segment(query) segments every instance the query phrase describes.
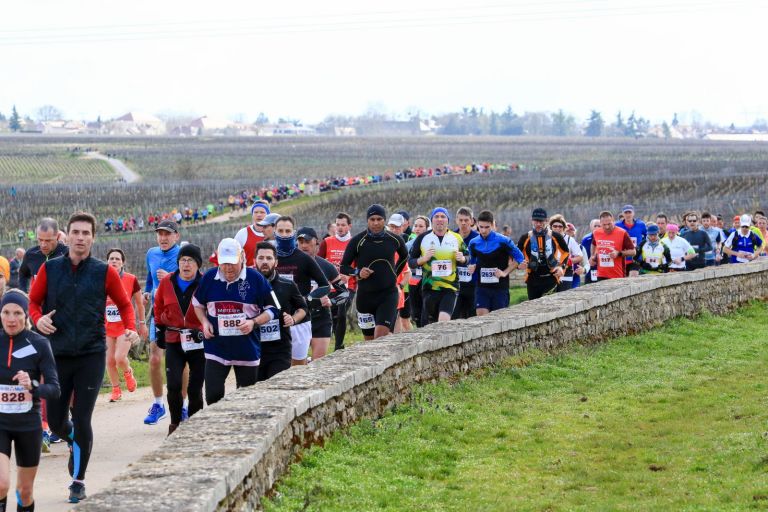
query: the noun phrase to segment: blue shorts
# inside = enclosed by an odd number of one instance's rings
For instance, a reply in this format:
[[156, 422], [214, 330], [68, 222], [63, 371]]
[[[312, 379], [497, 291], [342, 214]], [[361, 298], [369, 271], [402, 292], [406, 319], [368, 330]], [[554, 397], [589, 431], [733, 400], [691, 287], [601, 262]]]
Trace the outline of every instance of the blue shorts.
[[509, 291], [505, 288], [488, 288], [480, 286], [476, 287], [475, 300], [475, 305], [476, 309], [486, 309], [490, 311], [494, 311], [508, 307], [510, 302]]

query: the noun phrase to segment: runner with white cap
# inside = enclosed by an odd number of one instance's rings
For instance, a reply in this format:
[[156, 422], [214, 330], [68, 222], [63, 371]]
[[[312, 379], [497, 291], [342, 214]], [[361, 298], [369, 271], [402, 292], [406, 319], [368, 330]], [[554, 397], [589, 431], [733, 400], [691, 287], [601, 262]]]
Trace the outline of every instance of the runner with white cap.
[[196, 314], [202, 326], [206, 362], [205, 369], [205, 389], [206, 401], [209, 405], [223, 398], [225, 389], [224, 384], [229, 372], [234, 368], [237, 387], [250, 386], [256, 382], [260, 357], [260, 326], [278, 317], [280, 307], [269, 283], [258, 271], [246, 267], [242, 248], [235, 239], [225, 238], [219, 243], [217, 252], [219, 267], [208, 270], [201, 280], [193, 299]]

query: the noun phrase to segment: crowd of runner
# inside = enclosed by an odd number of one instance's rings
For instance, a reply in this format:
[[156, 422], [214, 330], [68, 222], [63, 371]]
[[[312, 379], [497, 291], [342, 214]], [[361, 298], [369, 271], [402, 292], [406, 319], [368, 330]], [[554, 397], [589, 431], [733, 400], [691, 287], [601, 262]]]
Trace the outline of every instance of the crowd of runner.
[[126, 255], [118, 248], [108, 251], [106, 263], [90, 256], [98, 224], [92, 215], [78, 211], [61, 231], [55, 219], [41, 219], [36, 230], [37, 247], [17, 251], [10, 261], [0, 256], [0, 344], [9, 362], [0, 372], [0, 512], [6, 509], [9, 489], [9, 459], [13, 445], [19, 472], [17, 483], [18, 510], [34, 510], [33, 484], [41, 448], [52, 442], [66, 442], [69, 448], [70, 503], [85, 499], [85, 476], [94, 439], [91, 418], [106, 371], [112, 390], [109, 401], [120, 401], [123, 387], [132, 393], [137, 386], [127, 351], [141, 338], [150, 338], [150, 383], [155, 397], [143, 422], [153, 426], [170, 414], [168, 435], [205, 406], [223, 399], [227, 376], [233, 371], [237, 387], [254, 385], [296, 365], [304, 365], [327, 355], [333, 338], [335, 351], [344, 349], [349, 309], [365, 340], [449, 320], [483, 315], [510, 306], [510, 275], [517, 269], [523, 270], [529, 300], [607, 279], [693, 270], [715, 265], [748, 263], [768, 253], [768, 219], [762, 211], [736, 216], [727, 227], [722, 217], [696, 211], [684, 212], [682, 228], [661, 212], [648, 224], [636, 217], [634, 207], [628, 204], [619, 212], [601, 211], [581, 239], [574, 225], [561, 215], [534, 208], [530, 226], [516, 241], [502, 233], [491, 210], [475, 213], [467, 206], [454, 212], [438, 205], [428, 212], [388, 211], [381, 205], [371, 204], [362, 220], [339, 211], [322, 235], [289, 216], [272, 211], [273, 203], [257, 197], [250, 206], [251, 223], [221, 240], [215, 253], [206, 259], [197, 244], [181, 241], [181, 225], [173, 219], [160, 219], [154, 228], [157, 244], [146, 253], [147, 275], [140, 278], [125, 271]]
[[[472, 163], [462, 166], [441, 165], [433, 168], [417, 167], [377, 174], [331, 177], [323, 179], [305, 179], [300, 182], [250, 188], [231, 193], [226, 198], [222, 198], [198, 205], [188, 204], [143, 214], [133, 213], [108, 215], [102, 222], [104, 233], [129, 233], [157, 228], [158, 224], [164, 220], [172, 220], [181, 225], [205, 224], [209, 218], [226, 212], [246, 211], [253, 202], [261, 200], [274, 204], [280, 201], [357, 186], [421, 178], [432, 178], [448, 175], [484, 173], [522, 170], [526, 168], [519, 164]], [[16, 236], [18, 243], [33, 242], [35, 238], [34, 229], [19, 227]], [[12, 198], [16, 197], [16, 187], [10, 187], [9, 192]]]

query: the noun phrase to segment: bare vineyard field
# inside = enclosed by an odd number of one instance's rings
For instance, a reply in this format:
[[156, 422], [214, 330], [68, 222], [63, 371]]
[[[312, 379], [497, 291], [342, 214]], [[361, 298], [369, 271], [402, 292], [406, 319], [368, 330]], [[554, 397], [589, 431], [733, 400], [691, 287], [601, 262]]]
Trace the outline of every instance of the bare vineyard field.
[[667, 171], [764, 171], [768, 160], [768, 146], [760, 143], [730, 143], [706, 141], [671, 141], [619, 139], [495, 137], [370, 138], [278, 137], [243, 138], [85, 138], [0, 137], [0, 155], [17, 156], [64, 155], [73, 147], [90, 148], [116, 155], [143, 176], [144, 180], [165, 182], [176, 179], [211, 181], [234, 179], [269, 184], [333, 176], [378, 173], [419, 166], [463, 165], [472, 162], [518, 163], [542, 173], [556, 172], [560, 175], [578, 176], [584, 173], [607, 175]]
[[[756, 143], [596, 139], [468, 138], [349, 139], [329, 138], [185, 139], [156, 138], [110, 139], [20, 137], [0, 137], [0, 161], [17, 163], [0, 167], [0, 184], [17, 188], [17, 198], [0, 200], [0, 235], [9, 244], [19, 227], [30, 228], [43, 215], [65, 220], [76, 208], [92, 211], [98, 218], [143, 216], [188, 205], [198, 207], [223, 200], [231, 193], [262, 186], [348, 175], [390, 174], [398, 169], [484, 162], [519, 164], [522, 170], [479, 175], [413, 180], [360, 189], [345, 190], [290, 207], [302, 223], [319, 229], [339, 211], [348, 211], [358, 220], [371, 202], [383, 203], [388, 209], [405, 208], [413, 214], [426, 213], [438, 203], [453, 210], [462, 205], [495, 210], [501, 223], [511, 224], [516, 237], [527, 227], [531, 207], [542, 205], [551, 212], [562, 212], [582, 229], [601, 208], [617, 210], [628, 201], [636, 206], [640, 216], [647, 218], [662, 210], [675, 217], [691, 206], [729, 215], [765, 206], [768, 145]], [[140, 183], [130, 185], [106, 182], [86, 172], [66, 179], [66, 183], [44, 183], [61, 172], [59, 161], [86, 163], [68, 155], [74, 147], [89, 148], [116, 155], [144, 177]], [[202, 244], [205, 250], [223, 236], [231, 236], [245, 219], [229, 224], [189, 230], [184, 237]], [[101, 245], [124, 245], [134, 263], [152, 242], [152, 234], [102, 238]], [[22, 162], [35, 162], [40, 174], [37, 179], [16, 181]], [[90, 161], [97, 166], [107, 166], [102, 162]]]
[[0, 185], [9, 186], [17, 186], [23, 184], [57, 184], [80, 183], [107, 183], [117, 181], [118, 175], [107, 163], [99, 160], [89, 160], [46, 151], [36, 154], [26, 154], [16, 155], [0, 153]]
[[427, 214], [436, 206], [443, 206], [454, 212], [461, 206], [470, 206], [476, 212], [488, 208], [496, 214], [498, 225], [509, 224], [516, 238], [530, 227], [530, 215], [533, 208], [544, 207], [550, 214], [561, 213], [583, 233], [591, 220], [606, 208], [618, 215], [623, 205], [630, 203], [636, 208], [637, 216], [652, 222], [658, 212], [664, 212], [674, 221], [679, 221], [682, 214], [690, 209], [707, 210], [714, 214], [721, 213], [729, 220], [733, 215], [765, 208], [768, 186], [765, 173], [736, 173], [716, 172], [699, 174], [662, 170], [656, 173], [644, 173], [640, 175], [562, 177], [555, 175], [523, 176], [510, 173], [447, 177], [436, 182], [419, 180], [362, 190], [353, 190], [327, 198], [319, 198], [315, 204], [299, 206], [295, 213], [299, 218], [312, 219], [319, 212], [326, 212], [326, 216], [310, 223], [318, 229], [332, 218], [333, 212], [346, 211], [356, 219], [362, 219], [369, 204], [380, 203], [390, 212], [405, 208], [412, 215]]

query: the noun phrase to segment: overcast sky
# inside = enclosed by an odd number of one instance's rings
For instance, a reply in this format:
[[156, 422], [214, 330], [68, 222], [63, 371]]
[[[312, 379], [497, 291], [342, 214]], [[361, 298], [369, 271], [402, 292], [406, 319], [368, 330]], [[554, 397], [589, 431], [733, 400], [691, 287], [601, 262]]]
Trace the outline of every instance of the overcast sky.
[[410, 111], [437, 114], [471, 106], [502, 110], [509, 104], [516, 112], [564, 109], [582, 120], [595, 108], [611, 121], [619, 109], [660, 122], [679, 112], [685, 121], [696, 111], [704, 120], [745, 125], [768, 116], [767, 68], [763, 54], [768, 2], [731, 0], [601, 0], [579, 1], [547, 0], [438, 0], [373, 2], [332, 0], [288, 2], [139, 0], [128, 2], [37, 0], [33, 2], [4, 2], [0, 10], [0, 112], [7, 114], [15, 103], [20, 113], [32, 115], [43, 104], [56, 105], [68, 118], [112, 118], [131, 110], [162, 114], [216, 115], [253, 121], [259, 112], [316, 123], [329, 114], [360, 114], [372, 108], [404, 116]]

